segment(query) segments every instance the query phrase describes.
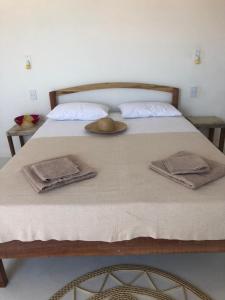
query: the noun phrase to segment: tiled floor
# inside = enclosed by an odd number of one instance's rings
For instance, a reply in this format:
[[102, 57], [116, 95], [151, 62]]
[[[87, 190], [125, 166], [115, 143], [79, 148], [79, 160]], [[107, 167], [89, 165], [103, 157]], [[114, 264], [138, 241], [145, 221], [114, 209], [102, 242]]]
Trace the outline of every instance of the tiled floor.
[[123, 263], [134, 264], [143, 264], [156, 267], [173, 273], [189, 281], [207, 293], [211, 295], [214, 300], [225, 300], [225, 254], [214, 254], [200, 255], [193, 254], [191, 255], [156, 255], [129, 257], [108, 257], [56, 258], [40, 259], [18, 260], [11, 260], [5, 261], [6, 269], [10, 282], [6, 289], [0, 289], [0, 300], [47, 300], [53, 294], [67, 283], [79, 276], [87, 272], [95, 270], [104, 266]]
[[10, 159], [5, 157], [0, 157], [0, 169], [3, 165], [4, 167], [4, 164]]
[[[144, 264], [156, 267], [173, 273], [189, 281], [210, 295], [215, 300], [225, 300], [225, 254], [199, 254], [183, 255], [158, 255], [123, 257], [86, 257], [37, 259], [17, 260], [4, 260], [4, 262], [9, 279], [9, 286], [5, 289], [0, 289], [0, 300], [47, 300], [51, 295], [73, 279], [85, 273], [108, 265], [124, 263], [133, 264]], [[0, 167], [5, 163], [6, 159], [0, 159]]]

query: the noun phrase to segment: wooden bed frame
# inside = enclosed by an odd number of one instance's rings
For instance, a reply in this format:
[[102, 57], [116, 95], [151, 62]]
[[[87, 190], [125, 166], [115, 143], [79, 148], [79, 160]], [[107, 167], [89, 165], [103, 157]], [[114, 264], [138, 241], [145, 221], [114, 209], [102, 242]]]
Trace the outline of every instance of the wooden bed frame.
[[[192, 241], [164, 240], [154, 239], [146, 237], [147, 238], [139, 238], [128, 241], [117, 242], [113, 243], [98, 242], [72, 241], [57, 241], [53, 240], [49, 241], [37, 241], [29, 242], [13, 241], [6, 243], [0, 243], [0, 287], [5, 287], [8, 281], [7, 278], [2, 261], [2, 259], [9, 258], [25, 258], [38, 257], [61, 256], [88, 256], [131, 255], [140, 255], [160, 253], [202, 253], [225, 252], [225, 240], [215, 241]], [[53, 91], [49, 93], [50, 97], [51, 110], [57, 105], [57, 97], [61, 95], [101, 89], [110, 89], [115, 88], [119, 89], [123, 88], [130, 89], [143, 89], [170, 93], [172, 96], [172, 104], [176, 107], [178, 107], [179, 101], [179, 89], [174, 87], [139, 83], [103, 83], [84, 85]]]

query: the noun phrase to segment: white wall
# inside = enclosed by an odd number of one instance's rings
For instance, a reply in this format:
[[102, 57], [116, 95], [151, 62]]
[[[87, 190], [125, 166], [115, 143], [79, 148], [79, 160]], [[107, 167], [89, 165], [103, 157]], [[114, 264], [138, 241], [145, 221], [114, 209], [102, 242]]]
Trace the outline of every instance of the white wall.
[[[13, 119], [17, 114], [30, 112], [45, 113], [49, 110], [48, 92], [53, 89], [84, 83], [107, 81], [138, 81], [174, 85], [182, 89], [181, 109], [188, 114], [214, 114], [225, 118], [225, 0], [89, 0], [0, 0], [0, 155], [8, 155], [8, 148], [5, 138], [5, 130], [13, 124]], [[193, 64], [193, 53], [196, 48], [202, 48], [202, 64], [197, 66]], [[24, 58], [25, 54], [32, 54], [33, 71], [24, 71]], [[190, 99], [190, 86], [199, 86], [201, 92], [197, 99]], [[28, 89], [37, 89], [39, 100], [35, 102], [29, 101]]]

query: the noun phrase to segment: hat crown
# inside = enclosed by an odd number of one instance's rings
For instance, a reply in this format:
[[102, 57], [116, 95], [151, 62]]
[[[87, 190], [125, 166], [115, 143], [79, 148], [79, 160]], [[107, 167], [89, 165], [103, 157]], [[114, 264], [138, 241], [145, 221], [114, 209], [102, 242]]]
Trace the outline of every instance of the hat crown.
[[103, 131], [108, 132], [114, 131], [115, 127], [115, 125], [114, 120], [108, 117], [104, 118], [102, 118], [97, 121], [97, 125], [99, 130]]

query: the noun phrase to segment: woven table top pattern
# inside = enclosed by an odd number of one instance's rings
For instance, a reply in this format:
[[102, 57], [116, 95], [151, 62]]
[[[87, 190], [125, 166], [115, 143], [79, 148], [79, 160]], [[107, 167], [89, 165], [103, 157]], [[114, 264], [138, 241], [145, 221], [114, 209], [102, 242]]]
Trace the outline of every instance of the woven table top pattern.
[[210, 297], [188, 282], [172, 274], [149, 266], [129, 265], [114, 265], [116, 266], [105, 267], [93, 272], [88, 273], [72, 281], [53, 295], [49, 300], [131, 300], [152, 300], [156, 299], [161, 300], [212, 300]]

